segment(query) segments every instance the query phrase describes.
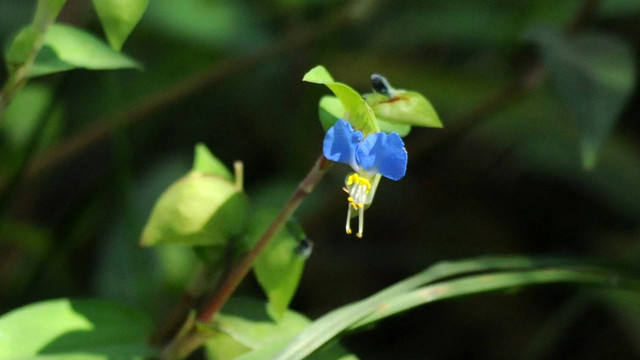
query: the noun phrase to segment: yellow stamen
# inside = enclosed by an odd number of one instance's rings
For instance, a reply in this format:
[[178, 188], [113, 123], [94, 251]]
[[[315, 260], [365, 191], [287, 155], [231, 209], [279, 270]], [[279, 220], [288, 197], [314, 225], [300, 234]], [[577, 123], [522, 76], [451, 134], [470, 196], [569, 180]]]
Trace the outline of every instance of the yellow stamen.
[[370, 180], [368, 178], [361, 176], [356, 173], [350, 174], [345, 181], [346, 187], [342, 189], [348, 194], [348, 209], [346, 226], [345, 227], [347, 234], [351, 234], [350, 221], [352, 209], [359, 212], [358, 215], [358, 231], [355, 235], [361, 238], [363, 235], [363, 226], [365, 205], [367, 202], [368, 195], [372, 187]]

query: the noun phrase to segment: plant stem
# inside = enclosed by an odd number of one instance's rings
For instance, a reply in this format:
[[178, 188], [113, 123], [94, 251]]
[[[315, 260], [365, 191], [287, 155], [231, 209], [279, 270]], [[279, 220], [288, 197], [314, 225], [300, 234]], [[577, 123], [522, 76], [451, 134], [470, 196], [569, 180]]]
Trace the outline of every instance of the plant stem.
[[[276, 217], [251, 250], [244, 254], [223, 280], [212, 298], [203, 305], [197, 315], [198, 320], [205, 323], [210, 321], [219, 311], [231, 296], [252, 267], [253, 263], [275, 235], [279, 232], [302, 202], [313, 190], [328, 170], [332, 163], [321, 155], [316, 161], [313, 167], [304, 179], [300, 183], [290, 198], [284, 205]], [[195, 323], [186, 331], [181, 331], [163, 350], [161, 358], [166, 360], [181, 359], [187, 356], [201, 345], [208, 337], [203, 335]]]
[[306, 196], [310, 194], [329, 168], [331, 163], [321, 154], [314, 166], [305, 178], [298, 186], [296, 190], [271, 224], [252, 249], [243, 256], [222, 283], [213, 298], [202, 308], [198, 314], [198, 319], [203, 322], [208, 322], [223, 306], [240, 283], [242, 279], [246, 276], [256, 259], [269, 242], [280, 230], [302, 202]]
[[[36, 58], [44, 43], [45, 36], [48, 29], [54, 22], [58, 14], [66, 1], [67, 0], [38, 0], [34, 18], [29, 28], [34, 31], [35, 37], [32, 42], [31, 47], [26, 55], [19, 64], [10, 64], [17, 66], [10, 69], [10, 76], [0, 92], [0, 120], [2, 119], [2, 115], [17, 94], [25, 85]], [[17, 36], [14, 42], [19, 38]], [[26, 28], [22, 31], [29, 29]]]

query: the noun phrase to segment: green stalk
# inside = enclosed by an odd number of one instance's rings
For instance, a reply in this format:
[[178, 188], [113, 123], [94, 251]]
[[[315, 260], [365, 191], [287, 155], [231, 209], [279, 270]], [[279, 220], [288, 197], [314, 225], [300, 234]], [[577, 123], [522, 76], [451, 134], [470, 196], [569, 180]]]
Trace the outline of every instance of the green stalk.
[[4, 112], [13, 100], [16, 95], [25, 85], [36, 58], [44, 43], [46, 33], [49, 28], [55, 21], [66, 0], [38, 0], [34, 18], [30, 25], [22, 29], [15, 38], [6, 56], [10, 76], [0, 92], [0, 121]]

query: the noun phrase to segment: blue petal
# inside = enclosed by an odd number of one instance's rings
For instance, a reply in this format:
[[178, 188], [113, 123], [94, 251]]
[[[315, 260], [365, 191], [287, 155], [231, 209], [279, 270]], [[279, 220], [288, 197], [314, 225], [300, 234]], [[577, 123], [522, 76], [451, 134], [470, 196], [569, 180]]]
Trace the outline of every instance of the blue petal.
[[356, 164], [355, 157], [356, 147], [363, 141], [363, 135], [361, 131], [354, 131], [353, 127], [346, 121], [342, 119], [339, 119], [327, 132], [323, 144], [323, 153], [326, 158], [333, 161], [345, 163], [350, 165], [355, 168]]
[[371, 134], [365, 138], [356, 151], [356, 162], [363, 170], [369, 173], [378, 173], [392, 180], [398, 180], [405, 176], [408, 157], [404, 144], [400, 136], [396, 133], [387, 134], [383, 132]]

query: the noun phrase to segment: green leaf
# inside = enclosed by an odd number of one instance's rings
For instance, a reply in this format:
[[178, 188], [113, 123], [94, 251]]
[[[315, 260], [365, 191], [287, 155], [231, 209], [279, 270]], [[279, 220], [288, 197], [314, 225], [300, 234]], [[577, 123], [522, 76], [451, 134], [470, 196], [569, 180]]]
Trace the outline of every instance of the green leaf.
[[379, 127], [372, 109], [357, 92], [350, 87], [342, 83], [334, 82], [332, 77], [324, 67], [320, 65], [312, 69], [303, 77], [303, 81], [326, 85], [340, 100], [344, 106], [345, 112], [339, 117], [348, 121], [353, 125], [355, 129], [360, 130], [366, 135], [380, 131]]
[[[296, 250], [304, 238], [304, 234], [299, 224], [289, 221], [274, 237], [256, 260], [253, 269], [259, 283], [269, 299], [268, 306], [268, 312], [273, 319], [278, 321], [282, 319], [294, 295], [299, 283], [305, 263], [305, 257], [298, 254]], [[252, 216], [252, 221], [248, 228], [247, 235], [251, 243], [257, 242], [267, 228], [278, 214], [278, 210], [262, 210]]]
[[329, 130], [335, 123], [336, 121], [344, 115], [345, 111], [344, 107], [341, 101], [337, 97], [329, 95], [325, 95], [320, 99], [319, 106], [319, 116], [321, 124], [325, 132]]
[[197, 143], [195, 149], [193, 171], [201, 172], [207, 174], [220, 176], [230, 181], [234, 181], [232, 174], [224, 164], [224, 163], [214, 156], [208, 148], [202, 143]]
[[[334, 125], [337, 120], [343, 115], [345, 111], [341, 101], [335, 96], [326, 95], [321, 98], [319, 104], [319, 116], [321, 124], [325, 132]], [[376, 116], [380, 130], [387, 133], [396, 132], [402, 137], [408, 135], [411, 129], [411, 125], [403, 124], [386, 120], [377, 115]]]
[[544, 62], [551, 74], [556, 90], [573, 116], [581, 137], [581, 147], [583, 166], [588, 169], [594, 168], [598, 153], [608, 136], [631, 94], [635, 79], [635, 69], [632, 51], [626, 44], [614, 37], [599, 33], [583, 33], [579, 35], [570, 36], [553, 29], [535, 29], [528, 32], [528, 38], [534, 41], [540, 48]]
[[404, 137], [410, 133], [411, 129], [411, 125], [398, 123], [396, 122], [388, 121], [381, 117], [377, 117], [378, 123], [381, 131], [386, 133], [390, 133], [394, 132], [399, 134], [402, 137]]
[[148, 0], [92, 0], [97, 13], [107, 37], [108, 41], [115, 50], [120, 51], [124, 43], [143, 15], [148, 5]]
[[[275, 323], [269, 316], [267, 308], [263, 302], [254, 299], [244, 298], [232, 298], [225, 306], [220, 314], [216, 316], [212, 326], [214, 330], [233, 339], [234, 343], [226, 336], [214, 336], [206, 343], [205, 347], [207, 354], [214, 354], [208, 360], [252, 360], [267, 359], [271, 357], [300, 331], [306, 327], [310, 322], [307, 318], [300, 314], [292, 311], [286, 311], [281, 320]], [[308, 360], [352, 360], [357, 358], [349, 353], [337, 343], [332, 343], [320, 350], [321, 357], [312, 356]], [[249, 349], [239, 357], [234, 357], [230, 355], [221, 356], [217, 354], [224, 354], [230, 348], [237, 350], [231, 353], [235, 356], [244, 349]]]
[[[636, 280], [631, 280], [619, 272], [585, 262], [581, 263], [570, 259], [536, 259], [520, 257], [506, 257], [504, 258], [485, 258], [439, 263], [366, 299], [337, 309], [319, 318], [301, 332], [280, 352], [271, 360], [301, 360], [345, 330], [354, 329], [419, 305], [449, 298], [517, 287], [548, 283], [574, 283], [640, 289], [640, 283]], [[610, 282], [612, 278], [616, 279], [615, 283]]]
[[318, 65], [310, 70], [304, 75], [302, 80], [308, 82], [316, 83], [317, 84], [321, 84], [334, 83], [335, 81], [331, 75], [325, 67], [321, 65]]
[[53, 24], [46, 33], [44, 45], [37, 57], [29, 75], [33, 77], [79, 68], [84, 68], [92, 70], [121, 69], [128, 68], [141, 68], [137, 62], [125, 55], [119, 53], [94, 36], [82, 30], [64, 24]]
[[156, 203], [149, 220], [143, 232], [141, 246], [154, 246], [160, 244], [206, 245], [225, 245], [230, 238], [239, 234], [245, 225], [248, 204], [245, 194], [229, 181], [219, 176], [205, 174], [198, 172], [192, 172], [176, 182], [163, 193]]
[[397, 91], [395, 95], [390, 98], [380, 94], [373, 93], [364, 95], [365, 100], [372, 108], [376, 116], [383, 119], [388, 122], [396, 122], [401, 124], [418, 126], [442, 128], [442, 124], [435, 110], [429, 101], [423, 96], [417, 92], [405, 91]]
[[79, 360], [120, 359], [128, 359], [136, 357], [146, 357], [158, 355], [146, 345], [148, 332], [152, 329], [150, 319], [136, 311], [118, 304], [104, 301], [58, 299], [31, 304], [12, 311], [0, 317], [0, 358], [8, 360], [67, 359]]
[[0, 132], [4, 135], [7, 142], [12, 150], [19, 150], [24, 148], [33, 134], [41, 118], [46, 115], [46, 111], [50, 105], [52, 98], [52, 89], [41, 84], [28, 84], [18, 93], [2, 117]]

